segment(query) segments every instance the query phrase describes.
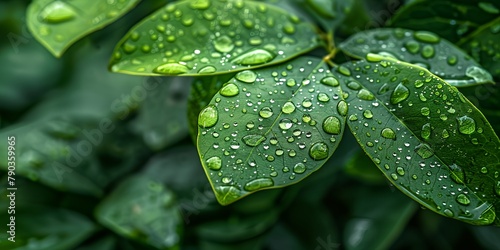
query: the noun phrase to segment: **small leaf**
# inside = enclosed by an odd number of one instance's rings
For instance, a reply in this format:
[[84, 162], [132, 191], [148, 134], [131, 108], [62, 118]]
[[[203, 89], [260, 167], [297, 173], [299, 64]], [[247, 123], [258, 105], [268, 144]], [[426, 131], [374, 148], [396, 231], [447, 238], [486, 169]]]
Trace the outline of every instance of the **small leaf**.
[[113, 192], [100, 203], [96, 210], [96, 216], [99, 222], [119, 234], [126, 237], [133, 238], [160, 249], [165, 249], [176, 247], [179, 243], [180, 236], [178, 234], [182, 221], [180, 213], [176, 205], [174, 195], [170, 190], [166, 189], [163, 185], [143, 176], [136, 176], [127, 179], [118, 185]]
[[412, 1], [398, 10], [388, 23], [391, 26], [417, 30], [428, 30], [439, 34], [444, 38], [452, 42], [456, 42], [462, 37], [469, 34], [483, 25], [498, 17], [498, 10], [500, 10], [500, 3], [496, 0], [466, 1], [450, 1], [420, 0], [418, 1]]
[[[198, 121], [198, 150], [206, 173], [213, 187], [219, 202], [225, 206], [251, 193], [264, 189], [277, 188], [296, 183], [320, 168], [335, 150], [341, 139], [344, 128], [347, 105], [342, 99], [337, 80], [331, 75], [325, 63], [316, 58], [299, 58], [287, 64], [253, 71], [249, 70], [240, 72], [223, 87], [219, 93], [215, 95], [209, 105], [201, 111]], [[224, 89], [231, 89], [225, 93]]]
[[140, 0], [129, 0], [115, 1], [99, 0], [90, 2], [85, 0], [34, 0], [27, 9], [28, 27], [34, 35], [54, 56], [59, 57], [74, 43], [86, 35], [102, 28], [119, 18], [135, 6]]
[[[15, 232], [14, 243], [6, 239], [11, 236], [7, 232], [2, 232], [2, 239], [0, 242], [0, 249], [25, 250], [31, 249], [44, 250], [59, 250], [74, 249], [92, 235], [97, 229], [97, 225], [88, 218], [80, 214], [73, 211], [61, 208], [32, 206], [27, 209], [16, 208], [15, 221]], [[6, 212], [0, 215], [0, 219], [6, 224], [10, 222], [8, 213]]]
[[318, 44], [318, 37], [312, 25], [302, 22], [299, 18], [273, 6], [261, 3], [239, 0], [189, 0], [169, 4], [145, 19], [133, 28], [129, 32], [117, 46], [110, 67], [112, 71], [130, 74], [143, 75], [201, 75], [226, 73], [284, 61], [315, 48]]
[[488, 70], [492, 73], [495, 78], [500, 79], [500, 46], [498, 42], [500, 39], [500, 18], [498, 18], [484, 26], [459, 43], [462, 48], [468, 52], [471, 56]]
[[500, 141], [490, 125], [481, 113], [456, 89], [421, 67], [369, 54], [371, 62], [361, 61], [340, 66], [351, 71], [351, 77], [339, 73], [343, 91], [349, 95], [346, 99], [349, 104], [348, 125], [361, 146], [392, 183], [404, 193], [428, 208], [440, 214], [476, 225], [500, 224], [500, 220], [496, 216], [500, 211], [500, 165], [497, 160], [500, 156]]
[[467, 86], [484, 83], [493, 83], [492, 77], [489, 73], [462, 51], [454, 45], [432, 33], [425, 31], [415, 31], [400, 29], [383, 28], [379, 29], [370, 30], [358, 33], [342, 43], [340, 47], [344, 52], [358, 58], [362, 58], [371, 53], [383, 55], [401, 60], [424, 67], [451, 84], [458, 87]]

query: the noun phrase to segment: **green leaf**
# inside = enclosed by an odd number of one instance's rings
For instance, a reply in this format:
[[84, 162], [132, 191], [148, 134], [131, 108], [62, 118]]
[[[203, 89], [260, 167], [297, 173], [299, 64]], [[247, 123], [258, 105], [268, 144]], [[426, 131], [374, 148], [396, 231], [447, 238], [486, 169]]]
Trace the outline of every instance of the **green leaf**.
[[[86, 217], [72, 211], [60, 208], [36, 207], [31, 207], [28, 209], [17, 209], [15, 217], [15, 242], [8, 241], [3, 236], [7, 236], [6, 229], [2, 234], [0, 245], [0, 249], [21, 250], [60, 250], [73, 249], [79, 244], [89, 237], [96, 229], [96, 225]], [[0, 214], [0, 219], [6, 223], [10, 222], [7, 212]]]
[[363, 58], [369, 53], [374, 53], [394, 58], [424, 67], [451, 84], [458, 87], [467, 86], [484, 83], [493, 83], [491, 75], [466, 54], [454, 45], [434, 34], [426, 31], [415, 31], [400, 29], [385, 28], [369, 30], [355, 34], [338, 46], [346, 53], [357, 58]]
[[328, 31], [332, 31], [336, 29], [344, 20], [351, 11], [354, 4], [354, 0], [295, 0], [296, 4], [301, 7], [306, 9], [310, 14], [324, 29]]
[[282, 62], [314, 48], [318, 45], [318, 37], [312, 25], [302, 22], [299, 18], [273, 6], [261, 3], [239, 0], [190, 0], [171, 3], [154, 13], [132, 28], [116, 47], [114, 55], [110, 63], [110, 67], [113, 72], [118, 72], [139, 75], [201, 75], [227, 73]]
[[498, 17], [500, 7], [500, 3], [496, 0], [485, 0], [477, 1], [461, 0], [457, 1], [443, 0], [416, 0], [407, 4], [397, 11], [388, 23], [390, 26], [399, 27], [416, 30], [428, 30], [440, 34], [440, 36], [454, 42], [458, 41], [462, 37], [472, 32], [484, 24]]
[[478, 62], [491, 72], [495, 78], [500, 79], [500, 45], [498, 42], [500, 39], [500, 18], [498, 18], [493, 21], [483, 26], [464, 40], [460, 42], [460, 46], [465, 50]]
[[373, 189], [359, 188], [351, 197], [353, 202], [351, 207], [352, 215], [348, 220], [345, 227], [344, 234], [345, 249], [354, 250], [371, 249], [375, 250], [382, 249], [388, 249], [403, 230], [411, 217], [417, 209], [416, 203], [399, 193], [390, 192], [387, 188], [383, 189]]
[[155, 90], [149, 92], [138, 112], [138, 118], [132, 122], [137, 133], [141, 134], [144, 141], [152, 150], [160, 150], [181, 140], [188, 134], [188, 122], [186, 118], [187, 106], [187, 98], [190, 88], [189, 83], [191, 79], [181, 78], [173, 78], [151, 77], [148, 81], [154, 82]]
[[29, 6], [27, 10], [27, 21], [28, 27], [37, 40], [45, 46], [54, 56], [59, 57], [74, 43], [86, 35], [102, 28], [111, 23], [123, 15], [135, 6], [140, 0], [127, 0], [115, 1], [99, 0], [90, 2], [85, 0], [34, 0]]
[[345, 169], [346, 173], [361, 181], [371, 184], [385, 184], [386, 180], [382, 173], [378, 170], [369, 157], [362, 151], [360, 150], [353, 155], [352, 155], [349, 161], [345, 165]]
[[144, 176], [135, 176], [121, 182], [113, 191], [113, 192], [100, 203], [96, 209], [96, 216], [99, 222], [119, 234], [126, 237], [135, 239], [160, 249], [165, 249], [176, 248], [179, 243], [180, 237], [179, 233], [182, 221], [180, 213], [176, 205], [174, 194], [160, 183], [151, 180]]
[[361, 146], [393, 184], [404, 193], [431, 210], [446, 216], [476, 225], [496, 224], [500, 226], [500, 219], [495, 215], [500, 213], [500, 165], [497, 161], [500, 157], [500, 141], [490, 125], [478, 109], [474, 106], [455, 88], [421, 67], [370, 54], [368, 58], [371, 62], [362, 61], [346, 64], [338, 68], [341, 83], [349, 104], [348, 125]]
[[[87, 117], [87, 119], [70, 121], [63, 119], [57, 119], [27, 124], [20, 123], [18, 126], [0, 130], [0, 136], [4, 138], [11, 136], [16, 136], [16, 173], [20, 175], [54, 188], [60, 190], [67, 191], [96, 196], [102, 195], [102, 189], [108, 180], [96, 158], [95, 154], [91, 154], [95, 146], [85, 137], [80, 135], [80, 131], [86, 131], [94, 137], [95, 120]], [[0, 159], [0, 168], [7, 171], [8, 165], [7, 158]], [[7, 152], [7, 144], [0, 146], [0, 150]]]
[[210, 77], [202, 77], [196, 78], [191, 86], [191, 90], [188, 99], [188, 113], [189, 131], [194, 142], [196, 142], [196, 138], [198, 133], [198, 116], [201, 110], [209, 104], [213, 96], [219, 91], [223, 84], [229, 81], [234, 75], [230, 74], [224, 75], [218, 75]]
[[198, 121], [199, 129], [197, 145], [205, 171], [212, 185], [219, 203], [226, 205], [258, 190], [273, 188], [278, 188], [298, 182], [321, 167], [335, 150], [344, 132], [346, 104], [341, 98], [337, 80], [332, 76], [325, 63], [316, 58], [301, 57], [287, 64], [254, 71], [248, 70], [239, 73], [222, 87], [219, 93], [215, 95], [210, 104], [201, 111]]

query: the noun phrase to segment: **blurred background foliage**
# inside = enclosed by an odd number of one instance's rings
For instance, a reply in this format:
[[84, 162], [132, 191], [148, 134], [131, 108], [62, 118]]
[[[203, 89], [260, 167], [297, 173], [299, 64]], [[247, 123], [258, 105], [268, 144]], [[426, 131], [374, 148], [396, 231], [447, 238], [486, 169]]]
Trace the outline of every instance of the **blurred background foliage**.
[[[6, 152], [6, 136], [16, 135], [17, 168], [16, 173], [16, 243], [8, 242], [5, 225], [0, 232], [0, 249], [37, 250], [75, 249], [79, 250], [146, 249], [291, 249], [500, 249], [500, 228], [476, 227], [437, 215], [424, 209], [390, 185], [359, 147], [350, 133], [346, 134], [339, 149], [321, 169], [299, 184], [282, 189], [262, 191], [223, 208], [217, 203], [199, 162], [199, 158], [188, 129], [187, 105], [193, 78], [157, 77], [140, 77], [108, 73], [107, 66], [113, 47], [133, 24], [167, 2], [163, 0], [142, 1], [137, 8], [111, 25], [79, 41], [59, 59], [55, 59], [27, 30], [25, 12], [28, 0], [0, 1], [0, 124], [1, 152]], [[338, 38], [346, 37], [357, 31], [382, 26], [404, 2], [399, 1], [353, 0], [342, 24], [317, 21], [322, 25], [338, 25]], [[496, 87], [475, 87], [463, 90], [494, 124], [499, 124], [498, 99], [499, 92]], [[0, 221], [3, 226], [8, 222], [7, 206], [6, 156], [0, 159]], [[398, 14], [403, 28], [411, 25], [412, 14]], [[288, 0], [267, 1], [296, 12]], [[453, 32], [449, 38], [458, 41]]]

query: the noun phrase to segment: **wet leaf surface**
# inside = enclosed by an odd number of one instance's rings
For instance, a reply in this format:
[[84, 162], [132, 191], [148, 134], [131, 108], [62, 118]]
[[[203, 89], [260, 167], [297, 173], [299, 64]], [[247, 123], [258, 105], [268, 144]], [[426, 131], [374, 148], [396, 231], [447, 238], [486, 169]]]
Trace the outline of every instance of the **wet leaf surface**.
[[281, 187], [298, 182], [319, 168], [334, 152], [342, 136], [347, 106], [342, 100], [338, 82], [331, 74], [324, 63], [315, 58], [299, 58], [287, 64], [258, 70], [247, 70], [239, 73], [225, 84], [213, 98], [209, 105], [200, 112], [198, 120], [198, 150], [206, 173], [213, 187], [219, 202], [226, 205], [258, 190]]
[[90, 2], [85, 0], [35, 0], [29, 6], [27, 11], [28, 25], [29, 29], [34, 35], [54, 56], [59, 57], [67, 50], [67, 48], [80, 39], [90, 33], [100, 29], [119, 18], [135, 6], [140, 0], [99, 0]]
[[451, 86], [423, 68], [371, 54], [367, 57], [371, 62], [363, 61], [348, 63], [338, 68], [343, 91], [347, 94], [346, 100], [349, 104], [348, 125], [363, 149], [396, 187], [404, 193], [424, 206], [440, 214], [476, 225], [499, 224], [499, 220], [496, 216], [500, 208], [500, 166], [498, 162], [500, 150], [500, 141], [487, 120], [455, 87]]
[[129, 32], [116, 47], [110, 66], [112, 71], [130, 74], [143, 75], [208, 75], [232, 72], [282, 62], [314, 48], [318, 45], [318, 38], [312, 25], [301, 21], [298, 17], [268, 4], [239, 0], [222, 1], [218, 0], [194, 0], [171, 3], [154, 13], [133, 28]]
[[491, 74], [484, 69], [460, 49], [451, 43], [441, 38], [435, 34], [425, 31], [415, 31], [400, 29], [384, 28], [360, 32], [350, 37], [339, 46], [345, 53], [358, 58], [363, 58], [369, 53], [378, 54], [394, 58], [424, 67], [452, 85], [459, 87], [493, 82]]

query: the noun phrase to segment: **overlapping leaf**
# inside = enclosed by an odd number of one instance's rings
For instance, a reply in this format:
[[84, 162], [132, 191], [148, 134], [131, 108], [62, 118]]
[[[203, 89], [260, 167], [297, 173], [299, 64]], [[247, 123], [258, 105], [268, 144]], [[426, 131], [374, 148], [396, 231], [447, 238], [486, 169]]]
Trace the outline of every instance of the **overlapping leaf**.
[[94, 1], [78, 0], [34, 0], [29, 6], [27, 11], [28, 27], [34, 35], [54, 56], [59, 57], [66, 51], [66, 49], [78, 40], [90, 33], [100, 29], [119, 18], [135, 6], [140, 0], [98, 0]]
[[338, 83], [328, 70], [325, 63], [316, 58], [302, 57], [287, 64], [255, 71], [247, 70], [239, 73], [221, 88], [207, 107], [202, 110], [199, 116], [198, 149], [205, 171], [221, 204], [229, 204], [255, 191], [285, 186], [299, 181], [319, 168], [334, 152], [342, 136], [347, 105], [342, 99]]
[[483, 26], [475, 32], [462, 41], [460, 46], [464, 49], [477, 61], [493, 74], [494, 77], [500, 79], [500, 18], [498, 18], [493, 21]]
[[369, 53], [380, 54], [422, 66], [426, 68], [449, 83], [455, 86], [466, 86], [484, 83], [492, 83], [492, 76], [477, 63], [466, 54], [454, 45], [447, 41], [432, 33], [424, 31], [415, 31], [400, 29], [383, 28], [365, 31], [355, 34], [341, 44], [340, 48], [348, 54], [361, 59]]
[[481, 113], [455, 88], [421, 67], [370, 54], [367, 58], [373, 62], [362, 61], [347, 64], [338, 68], [339, 80], [348, 96], [346, 100], [349, 104], [348, 125], [362, 147], [393, 184], [406, 194], [428, 208], [440, 214], [477, 225], [500, 224], [496, 214], [500, 214], [500, 141], [490, 125]]
[[133, 28], [129, 32], [118, 45], [110, 64], [111, 71], [139, 75], [197, 75], [225, 73], [281, 62], [299, 54], [308, 51], [317, 46], [317, 36], [312, 25], [303, 22], [297, 17], [268, 4], [239, 0], [189, 0], [169, 4], [145, 19]]
[[483, 0], [479, 1], [461, 0], [417, 0], [409, 3], [399, 9], [389, 22], [391, 26], [411, 29], [416, 30], [427, 30], [438, 33], [442, 37], [454, 42], [458, 41], [462, 37], [469, 34], [483, 25], [498, 17], [500, 10], [500, 3], [496, 0]]
[[99, 205], [96, 210], [96, 216], [99, 222], [121, 235], [138, 240], [160, 249], [165, 249], [176, 248], [179, 243], [179, 233], [182, 218], [176, 205], [174, 195], [170, 190], [166, 189], [163, 185], [144, 176], [135, 176], [124, 181], [105, 199]]

